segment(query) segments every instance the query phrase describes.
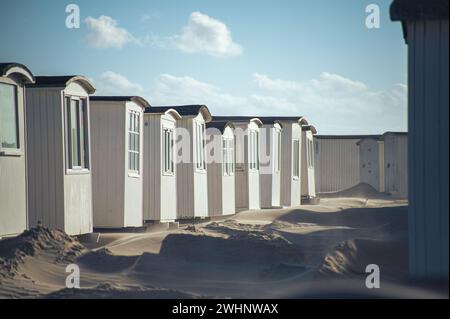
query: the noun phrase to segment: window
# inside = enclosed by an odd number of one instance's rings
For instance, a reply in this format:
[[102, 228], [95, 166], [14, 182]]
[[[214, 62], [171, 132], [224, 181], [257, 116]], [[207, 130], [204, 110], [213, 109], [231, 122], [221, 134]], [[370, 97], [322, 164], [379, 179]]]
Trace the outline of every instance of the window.
[[66, 96], [65, 99], [66, 121], [66, 132], [67, 150], [66, 150], [68, 161], [68, 165], [69, 169], [85, 169], [89, 168], [88, 122], [87, 109], [87, 99], [71, 96]]
[[205, 124], [201, 123], [197, 123], [195, 124], [196, 138], [196, 166], [198, 170], [205, 170], [206, 168], [205, 151], [206, 147], [205, 134]]
[[313, 168], [314, 164], [314, 156], [313, 152], [314, 150], [313, 141], [311, 139], [307, 139], [307, 145], [308, 165], [309, 168]]
[[128, 138], [128, 157], [129, 163], [128, 168], [131, 173], [139, 174], [140, 166], [140, 162], [139, 164], [140, 158], [140, 116], [139, 112], [134, 111], [130, 111], [129, 113]]
[[222, 167], [223, 165], [223, 171], [224, 175], [233, 175], [234, 173], [234, 152], [233, 145], [234, 143], [232, 138], [223, 138], [223, 162]]
[[295, 178], [299, 178], [300, 176], [300, 142], [298, 139], [294, 139], [296, 140], [293, 140], [293, 177]]
[[274, 149], [273, 162], [274, 160], [274, 171], [276, 172], [280, 172], [281, 162], [281, 131], [277, 129], [276, 131], [275, 129]]
[[19, 149], [18, 126], [18, 114], [17, 95], [17, 87], [13, 85], [2, 83], [0, 83], [0, 148], [11, 149]]
[[163, 173], [168, 174], [173, 174], [174, 172], [174, 160], [173, 156], [174, 140], [174, 133], [173, 129], [165, 128], [163, 130], [163, 163]]
[[249, 162], [250, 170], [259, 170], [259, 132], [258, 132], [254, 130], [250, 130], [249, 133]]

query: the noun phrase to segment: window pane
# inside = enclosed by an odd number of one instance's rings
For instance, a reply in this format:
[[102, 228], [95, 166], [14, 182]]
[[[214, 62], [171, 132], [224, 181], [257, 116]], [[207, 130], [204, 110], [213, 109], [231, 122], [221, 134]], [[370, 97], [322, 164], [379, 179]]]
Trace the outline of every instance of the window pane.
[[71, 100], [70, 107], [70, 126], [71, 148], [71, 153], [72, 167], [77, 166], [81, 166], [80, 160], [79, 133], [79, 114], [78, 109], [79, 101], [75, 100]]
[[173, 174], [174, 170], [174, 158], [173, 154], [174, 144], [174, 136], [173, 131], [170, 131], [169, 134], [169, 146], [170, 170]]
[[18, 141], [17, 118], [16, 91], [16, 87], [12, 85], [4, 84], [0, 84], [0, 137], [1, 147], [6, 148], [19, 148]]
[[85, 168], [89, 168], [89, 140], [88, 136], [89, 136], [88, 132], [89, 126], [88, 118], [87, 105], [87, 100], [82, 98], [81, 103], [82, 115], [81, 119], [83, 122], [83, 140], [82, 138], [83, 144], [83, 152], [84, 160], [83, 167]]

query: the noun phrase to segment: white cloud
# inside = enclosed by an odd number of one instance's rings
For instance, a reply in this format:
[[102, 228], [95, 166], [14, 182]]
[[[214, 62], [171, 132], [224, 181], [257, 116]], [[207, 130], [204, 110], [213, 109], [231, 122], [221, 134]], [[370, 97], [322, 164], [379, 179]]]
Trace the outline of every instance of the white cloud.
[[337, 133], [377, 133], [389, 130], [406, 130], [407, 87], [403, 84], [397, 84], [386, 90], [376, 91], [369, 88], [366, 84], [332, 73], [324, 72], [318, 78], [303, 82], [274, 79], [258, 73], [253, 74], [253, 81], [259, 89], [265, 93], [270, 93], [272, 99], [279, 99], [274, 101], [277, 106], [272, 109], [277, 112], [281, 107], [286, 115], [298, 114], [306, 116], [316, 125], [319, 131], [332, 134]]
[[198, 12], [193, 12], [190, 16], [187, 24], [183, 29], [182, 34], [174, 37], [173, 40], [174, 45], [179, 49], [185, 52], [192, 53], [205, 53], [214, 56], [236, 56], [242, 54], [243, 49], [238, 43], [233, 42], [230, 31], [224, 23], [205, 14]]
[[194, 104], [205, 104], [209, 106], [212, 106], [215, 111], [222, 114], [231, 114], [239, 106], [245, 104], [245, 99], [240, 97], [229, 94], [223, 92], [216, 86], [199, 81], [191, 77], [185, 76], [178, 77], [170, 74], [161, 74], [158, 78], [153, 88], [150, 93], [151, 99], [155, 105], [171, 105]]
[[255, 93], [246, 95], [236, 95], [226, 92], [214, 85], [200, 81], [192, 77], [161, 74], [150, 89], [146, 90], [139, 84], [130, 81], [120, 74], [109, 71], [102, 74], [97, 85], [100, 94], [122, 94], [126, 95], [139, 94], [149, 99], [155, 105], [207, 104], [213, 115], [252, 115], [305, 116], [316, 126], [320, 134], [359, 134], [380, 133], [390, 130], [401, 131], [406, 130], [407, 119], [406, 110], [407, 87], [403, 84], [396, 84], [385, 90], [373, 90], [363, 83], [332, 73], [323, 73], [316, 78], [304, 82], [279, 79], [273, 79], [266, 75], [255, 73], [252, 79], [255, 85]]
[[95, 48], [121, 48], [129, 43], [139, 43], [139, 40], [134, 37], [130, 32], [123, 28], [118, 27], [118, 22], [112, 18], [108, 16], [101, 15], [99, 18], [87, 17], [85, 20], [88, 29], [88, 33], [86, 39], [89, 45]]
[[100, 75], [99, 80], [96, 84], [98, 94], [113, 95], [135, 95], [142, 94], [144, 91], [143, 87], [140, 84], [132, 82], [122, 75], [111, 71], [106, 71]]
[[256, 92], [245, 96], [240, 96], [225, 92], [216, 86], [202, 82], [188, 76], [179, 77], [167, 74], [161, 75], [157, 80], [150, 94], [151, 100], [160, 104], [207, 104], [214, 115], [267, 115], [292, 116], [301, 115], [307, 117], [318, 129], [321, 134], [348, 134], [379, 133], [389, 130], [406, 130], [406, 103], [407, 89], [404, 84], [397, 84], [386, 90], [376, 91], [371, 89], [365, 84], [337, 74], [324, 72], [318, 77], [305, 82], [279, 79], [273, 79], [266, 75], [257, 73], [253, 74], [253, 81], [256, 85]]

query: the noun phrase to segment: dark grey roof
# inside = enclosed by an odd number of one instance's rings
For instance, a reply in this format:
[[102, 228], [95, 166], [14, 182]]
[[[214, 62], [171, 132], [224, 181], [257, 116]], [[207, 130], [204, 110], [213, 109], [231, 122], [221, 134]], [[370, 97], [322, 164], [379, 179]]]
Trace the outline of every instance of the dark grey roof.
[[219, 130], [223, 135], [224, 132], [226, 127], [228, 126], [234, 129], [234, 125], [231, 122], [227, 121], [212, 121], [206, 124], [207, 129], [208, 128], [215, 128]]
[[407, 21], [416, 20], [424, 20], [449, 19], [449, 0], [394, 0], [390, 7], [390, 16], [392, 21], [401, 21], [402, 23], [403, 34], [406, 44], [408, 41]]
[[381, 138], [381, 135], [316, 135], [315, 138], [320, 139], [355, 139], [372, 138], [377, 139]]
[[317, 130], [316, 130], [315, 126], [311, 125], [302, 125], [302, 131], [312, 131], [312, 132], [314, 135], [317, 134]]
[[206, 122], [212, 121], [211, 120], [212, 116], [207, 106], [205, 105], [182, 105], [180, 106], [153, 106], [145, 111], [147, 113], [162, 113], [170, 109], [174, 109], [175, 110], [182, 116], [196, 116], [200, 113], [202, 113], [205, 118]]
[[394, 0], [390, 7], [390, 16], [393, 21], [425, 20], [442, 19], [449, 19], [449, 0]]
[[71, 82], [79, 82], [85, 89], [89, 94], [93, 94], [95, 92], [95, 88], [89, 80], [83, 76], [75, 75], [67, 75], [63, 76], [35, 76], [36, 82], [28, 86], [33, 87], [64, 87], [68, 86]]
[[4, 63], [0, 63], [0, 76], [5, 76], [8, 71], [10, 69], [15, 67], [23, 69], [27, 73], [30, 75], [26, 76], [27, 80], [27, 82], [31, 82], [31, 83], [35, 81], [35, 78], [31, 71], [24, 65], [19, 63], [13, 62], [2, 62]]
[[91, 96], [90, 99], [92, 101], [108, 101], [129, 102], [134, 102], [141, 105], [142, 107], [146, 108], [151, 107], [150, 103], [145, 99], [143, 97], [137, 96]]
[[267, 117], [269, 116], [265, 116], [263, 117], [258, 117], [264, 124], [268, 124], [278, 122], [276, 121], [280, 121], [297, 122], [304, 117], [300, 116], [273, 116]]
[[244, 123], [249, 122], [253, 119], [256, 119], [258, 122], [258, 126], [260, 126], [264, 124], [260, 119], [259, 117], [255, 116], [214, 116], [212, 120], [215, 121], [222, 121], [236, 123], [240, 123], [238, 122]]
[[384, 139], [385, 136], [389, 134], [395, 135], [406, 136], [409, 134], [406, 132], [400, 132], [388, 131], [386, 132], [383, 134], [381, 134], [383, 135], [379, 138]]

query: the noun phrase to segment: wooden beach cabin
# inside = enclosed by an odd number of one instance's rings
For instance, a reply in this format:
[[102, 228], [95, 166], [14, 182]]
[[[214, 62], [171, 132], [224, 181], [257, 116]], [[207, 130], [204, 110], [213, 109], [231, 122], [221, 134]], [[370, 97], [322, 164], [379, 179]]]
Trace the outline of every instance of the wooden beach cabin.
[[218, 216], [234, 214], [236, 212], [235, 199], [235, 155], [234, 125], [229, 122], [219, 121], [213, 121], [207, 124], [206, 136], [207, 136], [207, 150], [208, 198], [208, 206], [209, 216]]
[[365, 183], [371, 185], [375, 189], [380, 192], [384, 192], [384, 144], [380, 136], [375, 135], [370, 137], [370, 135], [362, 138], [356, 143], [359, 148], [359, 156], [360, 160], [359, 164], [360, 170], [360, 182]]
[[281, 181], [282, 151], [282, 135], [283, 125], [278, 119], [271, 117], [259, 117], [263, 124], [260, 130], [261, 134], [260, 157], [260, 178], [261, 208], [270, 208], [281, 207]]
[[384, 191], [396, 197], [407, 198], [408, 194], [408, 136], [406, 132], [387, 132], [382, 135], [381, 139], [383, 140], [384, 148]]
[[236, 210], [239, 211], [261, 209], [260, 194], [260, 129], [263, 123], [259, 119], [246, 116], [225, 117], [214, 117], [213, 121], [229, 121], [235, 126], [235, 154], [236, 158], [235, 171], [235, 195]]
[[177, 219], [177, 183], [177, 179], [176, 151], [175, 144], [177, 124], [181, 120], [181, 116], [175, 109], [168, 107], [146, 107], [144, 117], [144, 204], [144, 218], [145, 222], [170, 222]]
[[309, 204], [317, 202], [317, 199], [315, 189], [315, 169], [314, 165], [315, 163], [314, 159], [315, 153], [314, 140], [313, 136], [318, 133], [315, 127], [311, 125], [302, 125], [302, 134], [301, 167], [301, 193], [302, 203]]
[[336, 192], [350, 188], [360, 183], [360, 150], [357, 144], [361, 139], [370, 137], [378, 139], [380, 135], [314, 135], [315, 158], [315, 176], [316, 192], [321, 193]]
[[89, 95], [94, 93], [95, 89], [89, 80], [82, 76], [38, 76], [34, 84], [28, 85], [26, 91], [26, 109], [28, 165], [28, 196], [29, 224], [31, 228], [39, 224], [51, 228], [58, 228], [71, 235], [83, 234], [92, 232], [93, 226], [92, 203], [92, 171], [90, 149], [90, 110]]
[[449, 0], [418, 0], [412, 1], [394, 0], [390, 9], [391, 20], [402, 22], [404, 39], [408, 47], [408, 135], [409, 205], [408, 209], [409, 219], [409, 250], [410, 274], [415, 279], [438, 280], [448, 287], [449, 263], [449, 97]]
[[0, 238], [6, 236], [15, 235], [20, 233], [27, 229], [27, 223], [26, 166], [26, 161], [27, 157], [26, 144], [25, 105], [26, 101], [25, 92], [25, 85], [34, 83], [35, 79], [31, 72], [26, 66], [16, 63], [0, 63], [0, 182]]
[[92, 173], [93, 213], [94, 228], [115, 228], [138, 227], [143, 226], [143, 177], [144, 173], [143, 164], [143, 118], [144, 108], [151, 106], [144, 98], [137, 96], [92, 96], [90, 100], [91, 144]]
[[301, 161], [302, 129], [302, 125], [307, 125], [308, 121], [303, 117], [300, 116], [296, 117], [275, 117], [282, 124], [281, 145], [281, 165], [280, 192], [281, 205], [285, 207], [293, 207], [301, 205]]
[[177, 183], [177, 219], [184, 219], [203, 218], [208, 216], [208, 197], [207, 174], [206, 145], [206, 124], [211, 121], [211, 114], [207, 106], [203, 105], [170, 106], [182, 116], [177, 125], [176, 154], [177, 175], [176, 179]]

